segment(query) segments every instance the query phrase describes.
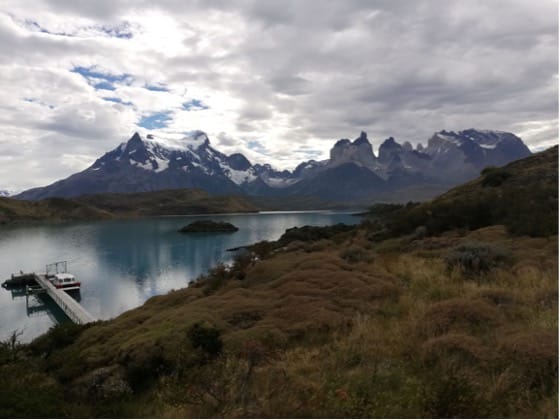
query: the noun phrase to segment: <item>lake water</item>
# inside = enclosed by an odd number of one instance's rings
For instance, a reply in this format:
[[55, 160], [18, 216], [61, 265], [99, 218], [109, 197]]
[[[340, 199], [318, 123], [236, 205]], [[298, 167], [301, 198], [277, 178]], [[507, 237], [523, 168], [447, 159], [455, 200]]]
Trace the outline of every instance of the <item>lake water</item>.
[[[68, 271], [76, 276], [82, 283], [81, 291], [77, 297], [82, 305], [97, 319], [109, 319], [140, 305], [153, 296], [187, 286], [189, 282], [220, 262], [230, 262], [234, 255], [225, 249], [251, 244], [263, 240], [277, 240], [289, 227], [309, 225], [319, 226], [339, 223], [354, 224], [361, 220], [349, 212], [274, 212], [255, 214], [162, 217], [145, 219], [0, 228], [0, 283], [21, 270], [26, 271], [44, 272], [46, 264], [64, 260], [68, 261]], [[25, 297], [24, 293], [0, 289], [0, 340], [4, 340], [16, 329], [22, 331], [21, 341], [26, 342], [43, 333], [56, 323], [67, 321], [64, 315], [48, 297]], [[237, 233], [187, 235], [178, 233], [177, 229], [193, 221], [204, 219], [229, 222], [240, 228]]]

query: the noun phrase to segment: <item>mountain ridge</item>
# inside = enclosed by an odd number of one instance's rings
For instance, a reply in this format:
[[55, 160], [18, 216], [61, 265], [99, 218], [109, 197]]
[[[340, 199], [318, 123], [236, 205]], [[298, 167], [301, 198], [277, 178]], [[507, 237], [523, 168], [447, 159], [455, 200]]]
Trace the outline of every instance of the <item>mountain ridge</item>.
[[149, 133], [144, 140], [137, 132], [128, 140], [99, 158], [85, 170], [46, 186], [25, 190], [14, 198], [36, 200], [56, 196], [69, 198], [87, 194], [106, 193], [131, 193], [169, 189], [200, 188], [212, 194], [238, 194], [272, 196], [314, 195], [321, 199], [340, 201], [374, 199], [377, 195], [416, 185], [439, 185], [447, 187], [475, 178], [485, 166], [499, 166], [530, 155], [530, 151], [520, 138], [511, 133], [496, 131], [470, 129], [456, 132], [443, 130], [434, 134], [424, 146], [419, 143], [414, 149], [408, 141], [400, 145], [392, 136], [381, 143], [377, 157], [364, 130], [355, 140], [343, 139], [336, 141], [327, 160], [319, 161], [311, 160], [300, 164], [292, 171], [274, 169], [270, 164], [253, 164], [241, 153], [227, 155], [212, 147], [208, 136], [202, 131], [189, 132], [182, 140], [163, 138]]

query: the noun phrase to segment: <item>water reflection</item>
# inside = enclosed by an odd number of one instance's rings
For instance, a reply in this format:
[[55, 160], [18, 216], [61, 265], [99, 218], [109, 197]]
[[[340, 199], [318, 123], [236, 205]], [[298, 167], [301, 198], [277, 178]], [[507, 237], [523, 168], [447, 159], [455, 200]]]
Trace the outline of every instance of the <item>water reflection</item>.
[[[11, 228], [0, 229], [0, 280], [7, 279], [12, 272], [27, 271], [44, 271], [45, 264], [55, 261], [68, 260], [68, 270], [82, 282], [81, 303], [95, 318], [109, 319], [127, 310], [140, 305], [152, 296], [187, 286], [190, 281], [220, 262], [229, 262], [233, 255], [225, 250], [264, 240], [275, 240], [287, 229], [294, 226], [313, 225], [327, 225], [337, 223], [355, 223], [360, 220], [348, 214], [323, 212], [319, 213], [282, 213], [154, 218], [150, 219]], [[19, 303], [20, 296], [0, 290], [0, 304], [3, 314], [0, 324], [0, 339], [6, 338], [15, 328], [24, 329], [24, 340], [29, 340], [49, 328], [55, 321], [41, 317], [30, 322], [26, 312], [25, 301]], [[177, 233], [178, 228], [198, 219], [208, 219], [230, 222], [240, 228], [235, 234], [204, 234], [188, 235]], [[31, 310], [29, 314], [42, 312]]]

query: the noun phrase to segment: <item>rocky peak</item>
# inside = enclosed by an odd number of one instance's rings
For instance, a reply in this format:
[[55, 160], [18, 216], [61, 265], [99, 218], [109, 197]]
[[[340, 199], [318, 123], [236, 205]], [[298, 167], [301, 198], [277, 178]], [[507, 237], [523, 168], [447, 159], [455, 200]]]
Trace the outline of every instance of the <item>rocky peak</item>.
[[388, 162], [397, 156], [403, 149], [403, 147], [395, 141], [393, 137], [389, 137], [380, 145], [379, 150], [379, 160], [384, 163]]
[[363, 131], [361, 131], [360, 136], [354, 140], [353, 144], [357, 146], [361, 145], [362, 144], [366, 144], [370, 145], [370, 143], [367, 137], [367, 133]]
[[336, 142], [330, 153], [330, 160], [328, 164], [329, 167], [334, 167], [346, 163], [353, 163], [359, 166], [363, 166], [371, 168], [375, 167], [375, 157], [370, 143], [365, 132], [362, 131], [359, 137], [353, 142], [347, 139], [342, 139]]
[[247, 158], [243, 155], [240, 153], [234, 153], [226, 158], [227, 163], [232, 169], [240, 171], [245, 171], [251, 168], [251, 164]]
[[345, 147], [351, 145], [351, 143], [349, 139], [340, 139], [335, 143], [334, 148]]
[[126, 149], [130, 151], [132, 149], [144, 146], [144, 142], [138, 132], [135, 132], [132, 136], [126, 143]]

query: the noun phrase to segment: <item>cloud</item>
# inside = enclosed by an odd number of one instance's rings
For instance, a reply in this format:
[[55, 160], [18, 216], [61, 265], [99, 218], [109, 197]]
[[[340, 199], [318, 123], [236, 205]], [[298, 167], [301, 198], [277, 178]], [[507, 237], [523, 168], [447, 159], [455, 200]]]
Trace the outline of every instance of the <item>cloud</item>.
[[[0, 107], [1, 188], [20, 189], [43, 184], [71, 174], [126, 139], [137, 129], [173, 136], [195, 129], [207, 131], [213, 145], [227, 153], [243, 152], [253, 161], [294, 168], [302, 159], [325, 159], [335, 140], [345, 137], [354, 138], [364, 129], [375, 146], [391, 135], [399, 141], [425, 142], [436, 129], [458, 130], [473, 127], [511, 131], [521, 136], [534, 150], [558, 143], [558, 4], [552, 0], [533, 2], [519, 0], [471, 1], [467, 2], [427, 0], [411, 2], [349, 0], [342, 2], [306, 1], [266, 2], [254, 0], [161, 1], [133, 0], [72, 1], [38, 0], [32, 9], [18, 0], [5, 0], [0, 7], [0, 88], [4, 94]], [[30, 167], [22, 178], [17, 167]]]

